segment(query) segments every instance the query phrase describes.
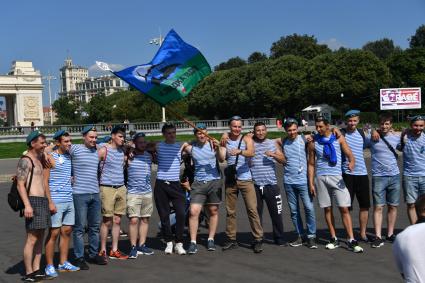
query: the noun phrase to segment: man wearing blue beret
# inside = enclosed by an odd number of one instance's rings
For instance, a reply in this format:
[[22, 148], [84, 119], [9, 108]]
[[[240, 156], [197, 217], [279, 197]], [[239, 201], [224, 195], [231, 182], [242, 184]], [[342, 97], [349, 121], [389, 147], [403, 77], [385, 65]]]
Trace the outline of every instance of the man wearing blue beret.
[[96, 146], [97, 134], [96, 129], [92, 124], [83, 128], [82, 132], [84, 144], [72, 145], [70, 150], [70, 154], [72, 158], [72, 169], [74, 178], [72, 186], [73, 192], [73, 198], [75, 210], [75, 224], [73, 234], [73, 238], [74, 254], [76, 259], [75, 263], [81, 270], [85, 270], [89, 269], [84, 256], [84, 236], [86, 225], [88, 228], [88, 262], [103, 265], [107, 263], [104, 258], [98, 255], [100, 226], [101, 220], [101, 202], [99, 193], [98, 172], [99, 157]]
[[344, 135], [348, 145], [352, 152], [356, 161], [355, 164], [354, 170], [349, 170], [348, 165], [348, 161], [345, 155], [342, 156], [342, 161], [343, 179], [350, 193], [351, 201], [351, 207], [355, 197], [357, 199], [360, 209], [359, 213], [360, 235], [360, 241], [369, 242], [366, 231], [368, 220], [370, 204], [370, 197], [369, 180], [363, 152], [366, 147], [365, 138], [365, 134], [362, 129], [358, 129], [357, 126], [360, 120], [360, 110], [350, 110], [345, 114], [346, 124], [346, 128], [341, 129], [341, 133]]

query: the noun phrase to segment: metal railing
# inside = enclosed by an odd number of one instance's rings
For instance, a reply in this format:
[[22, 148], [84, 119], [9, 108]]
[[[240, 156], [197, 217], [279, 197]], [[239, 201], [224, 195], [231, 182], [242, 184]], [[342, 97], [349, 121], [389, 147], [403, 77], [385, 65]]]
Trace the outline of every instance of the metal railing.
[[[62, 129], [67, 131], [73, 136], [79, 136], [82, 130], [88, 124], [82, 124], [80, 125], [54, 125], [31, 127], [23, 127], [19, 126], [7, 127], [0, 127], [0, 142], [17, 142], [24, 141], [26, 136], [33, 130], [39, 130], [44, 133], [47, 137], [51, 138], [55, 132]], [[161, 135], [162, 122], [140, 122], [138, 123], [108, 123], [96, 124], [94, 125], [100, 135], [105, 135], [109, 133], [115, 125], [122, 125], [126, 127], [127, 131], [143, 132], [147, 135]], [[275, 118], [251, 118], [242, 120], [244, 129], [251, 129], [256, 122], [262, 122], [267, 125], [269, 131], [277, 131], [278, 129]], [[222, 132], [228, 128], [228, 120], [202, 120], [198, 121], [191, 121], [195, 123], [201, 122], [205, 124], [209, 132], [212, 133]], [[193, 129], [186, 123], [182, 121], [172, 121], [176, 126], [178, 134], [191, 134]]]

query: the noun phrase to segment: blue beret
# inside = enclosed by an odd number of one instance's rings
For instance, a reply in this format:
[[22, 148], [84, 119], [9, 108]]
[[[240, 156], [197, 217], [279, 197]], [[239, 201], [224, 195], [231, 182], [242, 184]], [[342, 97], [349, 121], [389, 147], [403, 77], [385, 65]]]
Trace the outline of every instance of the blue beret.
[[349, 118], [352, 117], [359, 116], [360, 112], [359, 110], [349, 110], [349, 111], [345, 113], [345, 117]]
[[414, 116], [410, 118], [412, 123], [420, 120], [424, 121], [425, 119], [425, 115], [418, 115]]
[[197, 128], [194, 128], [193, 132], [195, 133], [199, 130], [197, 129], [206, 130], [207, 127], [206, 126], [204, 123], [198, 123], [194, 126]]
[[43, 134], [40, 131], [36, 130], [37, 131], [33, 131], [27, 136], [26, 140], [26, 144], [29, 146], [30, 146], [32, 141], [37, 138], [41, 135]]
[[134, 133], [133, 140], [134, 142], [137, 138], [141, 137], [145, 137], [146, 136], [145, 133], [141, 132], [139, 132], [135, 134]]
[[96, 127], [95, 129], [94, 125], [87, 125], [89, 126], [85, 126], [82, 131], [83, 136], [84, 135], [88, 133], [90, 131], [96, 131]]
[[53, 137], [54, 140], [57, 140], [67, 132], [64, 130], [60, 130], [56, 132]]
[[102, 138], [97, 139], [96, 144], [108, 143], [111, 139], [111, 136], [107, 135], [109, 136], [106, 136]]

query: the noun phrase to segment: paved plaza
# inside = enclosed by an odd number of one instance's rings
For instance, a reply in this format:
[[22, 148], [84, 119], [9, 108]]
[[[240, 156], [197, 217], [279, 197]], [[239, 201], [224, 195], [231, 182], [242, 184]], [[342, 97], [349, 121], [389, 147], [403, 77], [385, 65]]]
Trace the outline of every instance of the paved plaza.
[[[329, 237], [322, 210], [316, 206], [318, 225], [319, 250], [310, 250], [305, 247], [278, 247], [272, 244], [271, 225], [267, 210], [265, 210], [264, 225], [266, 240], [263, 253], [255, 255], [250, 248], [251, 236], [248, 221], [241, 196], [238, 205], [238, 238], [240, 245], [239, 249], [223, 252], [221, 248], [209, 253], [205, 247], [207, 236], [207, 230], [201, 226], [198, 242], [199, 253], [191, 256], [164, 255], [163, 251], [164, 245], [156, 236], [158, 217], [156, 209], [152, 218], [147, 244], [156, 250], [153, 256], [139, 256], [136, 260], [118, 261], [110, 261], [107, 266], [90, 265], [90, 270], [58, 275], [57, 282], [206, 282], [348, 282], [401, 282], [391, 251], [392, 245], [387, 242], [382, 248], [373, 249], [368, 245], [362, 244], [366, 251], [362, 254], [355, 254], [347, 250], [343, 242], [341, 248], [331, 251], [325, 250], [324, 241]], [[1, 230], [0, 237], [0, 282], [19, 282], [24, 270], [22, 259], [22, 249], [24, 241], [24, 224], [22, 219], [7, 206], [6, 199], [10, 184], [2, 183], [0, 187], [0, 197], [2, 205], [0, 207]], [[293, 227], [290, 221], [288, 205], [284, 196], [284, 225], [288, 241], [294, 238]], [[225, 218], [225, 210], [223, 205], [220, 210], [219, 233], [216, 238], [218, 245], [224, 240]], [[396, 227], [401, 230], [408, 224], [404, 203], [402, 204]], [[336, 214], [336, 224], [339, 237], [345, 240], [345, 234], [338, 214]], [[121, 238], [120, 249], [126, 253], [129, 249], [128, 238]], [[356, 231], [358, 231], [358, 219], [354, 216], [353, 223]], [[369, 217], [369, 232], [372, 232], [372, 217]], [[353, 215], [357, 215], [358, 210], [356, 206]], [[282, 174], [279, 166], [280, 183]], [[369, 166], [370, 159], [366, 158]]]

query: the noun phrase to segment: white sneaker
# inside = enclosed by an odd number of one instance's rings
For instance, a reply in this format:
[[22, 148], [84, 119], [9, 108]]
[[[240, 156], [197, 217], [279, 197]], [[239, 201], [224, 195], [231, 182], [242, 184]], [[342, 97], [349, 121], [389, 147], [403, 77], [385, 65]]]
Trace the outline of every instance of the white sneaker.
[[173, 243], [171, 240], [169, 243], [168, 241], [165, 249], [165, 254], [172, 254], [173, 252]]
[[179, 255], [186, 255], [186, 251], [183, 247], [183, 244], [181, 243], [176, 243], [176, 244], [174, 248], [176, 254], [177, 253]]

